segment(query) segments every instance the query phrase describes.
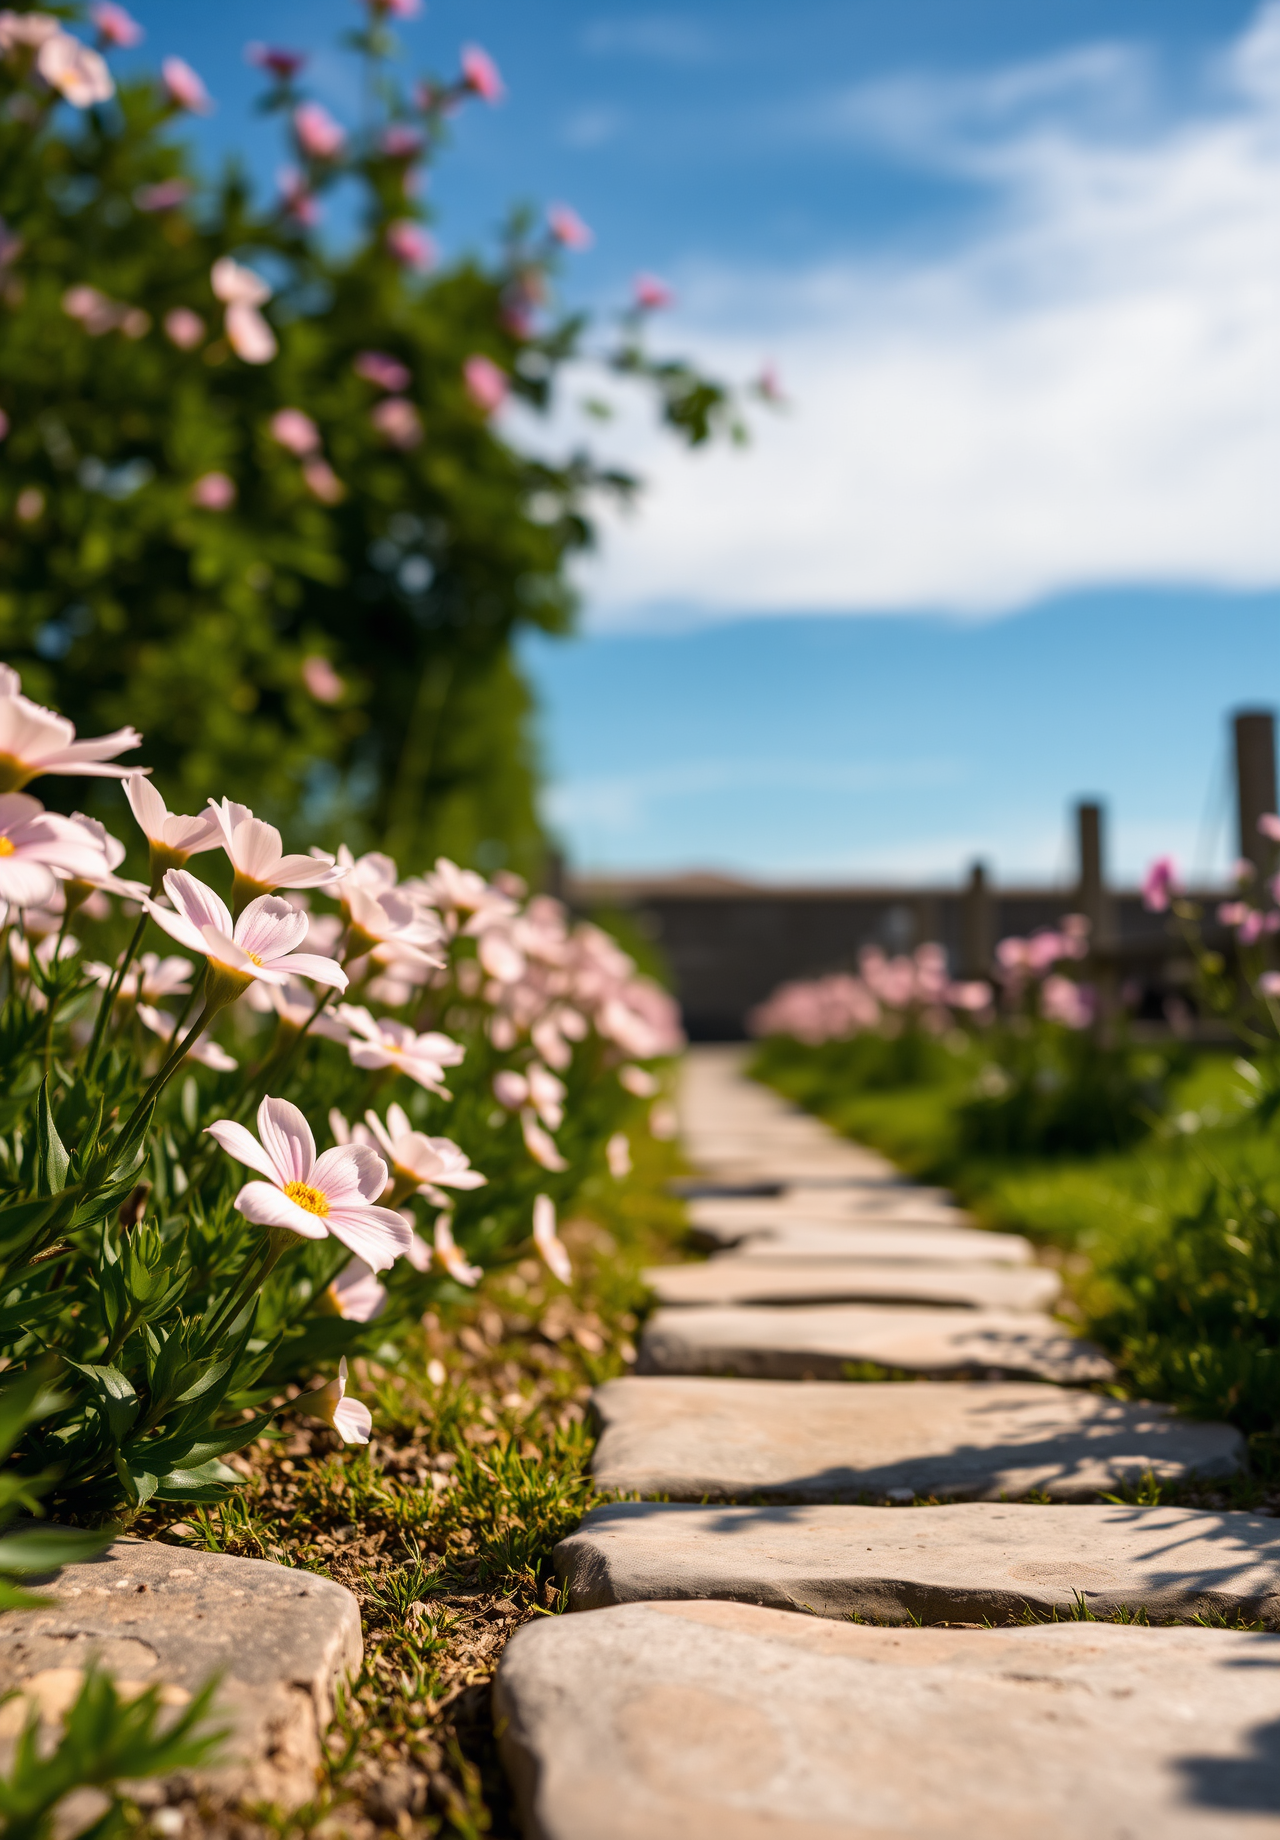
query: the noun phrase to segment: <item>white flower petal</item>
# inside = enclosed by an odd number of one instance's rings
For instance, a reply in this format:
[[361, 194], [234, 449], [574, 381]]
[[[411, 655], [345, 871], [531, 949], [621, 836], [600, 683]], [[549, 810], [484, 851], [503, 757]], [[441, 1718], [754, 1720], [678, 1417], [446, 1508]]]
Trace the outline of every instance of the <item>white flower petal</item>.
[[288, 1229], [302, 1237], [315, 1240], [327, 1237], [327, 1223], [294, 1202], [269, 1182], [253, 1182], [244, 1186], [237, 1195], [233, 1205], [249, 1220], [257, 1225]]

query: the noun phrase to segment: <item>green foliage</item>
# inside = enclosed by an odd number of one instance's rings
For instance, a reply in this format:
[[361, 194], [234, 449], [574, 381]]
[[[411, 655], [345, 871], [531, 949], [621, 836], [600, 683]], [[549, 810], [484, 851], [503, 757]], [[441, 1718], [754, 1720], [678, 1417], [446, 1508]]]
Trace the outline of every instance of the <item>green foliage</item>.
[[[386, 847], [409, 867], [443, 854], [536, 872], [543, 849], [533, 804], [527, 691], [513, 663], [512, 638], [526, 628], [566, 632], [574, 610], [565, 564], [591, 542], [590, 510], [601, 494], [631, 493], [636, 482], [578, 452], [559, 464], [517, 450], [466, 387], [467, 361], [484, 358], [532, 415], [552, 407], [563, 367], [584, 357], [585, 321], [553, 305], [556, 239], [517, 212], [494, 258], [463, 257], [427, 278], [395, 254], [396, 236], [425, 215], [414, 182], [443, 145], [449, 113], [470, 95], [463, 80], [405, 91], [393, 78], [391, 36], [382, 24], [352, 39], [372, 114], [334, 158], [314, 159], [295, 141], [301, 196], [259, 204], [235, 166], [213, 183], [171, 134], [176, 109], [149, 80], [126, 84], [110, 102], [76, 113], [34, 81], [22, 52], [0, 63], [0, 405], [11, 431], [0, 449], [0, 653], [20, 666], [29, 690], [93, 733], [136, 723], [176, 804], [227, 794], [312, 839]], [[601, 355], [605, 370], [652, 388], [660, 416], [678, 438], [697, 443], [739, 424], [725, 390], [682, 363], [650, 360], [635, 311]], [[270, 280], [271, 361], [247, 362], [210, 277], [228, 256]], [[359, 190], [355, 240], [326, 238], [307, 219], [343, 183]], [[310, 417], [315, 449], [299, 453], [272, 431], [282, 409]], [[286, 79], [264, 98], [287, 130], [302, 93]], [[404, 372], [394, 385], [369, 381], [355, 366], [371, 350]], [[416, 153], [388, 151], [389, 128], [419, 138]], [[154, 209], [155, 187], [178, 184], [191, 196]]]
[[1164, 1090], [1170, 1071], [1169, 1057], [1132, 1048], [1131, 1044], [1100, 1039], [1093, 1031], [1073, 1029], [1040, 1019], [996, 1031], [984, 1044], [990, 1056], [979, 1072], [973, 1093], [956, 1113], [961, 1154], [1051, 1156], [1090, 1153], [1120, 1148], [1144, 1135], [1164, 1103]]

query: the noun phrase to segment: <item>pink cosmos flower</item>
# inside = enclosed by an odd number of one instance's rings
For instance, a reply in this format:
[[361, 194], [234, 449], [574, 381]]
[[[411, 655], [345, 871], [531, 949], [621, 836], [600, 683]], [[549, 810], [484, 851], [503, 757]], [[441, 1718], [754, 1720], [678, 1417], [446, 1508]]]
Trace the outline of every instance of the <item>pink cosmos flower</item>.
[[1262, 995], [1271, 998], [1280, 997], [1280, 972], [1272, 970], [1263, 972], [1259, 978], [1257, 988]]
[[297, 975], [341, 992], [347, 987], [347, 976], [335, 960], [297, 951], [308, 933], [309, 917], [278, 897], [268, 895], [252, 900], [235, 921], [216, 893], [185, 870], [169, 870], [164, 877], [163, 890], [173, 904], [170, 910], [149, 899], [145, 904], [153, 919], [184, 947], [204, 955], [220, 975], [220, 989], [238, 996], [256, 979], [282, 986]]
[[148, 892], [147, 885], [117, 877], [115, 873], [123, 861], [126, 852], [123, 844], [108, 833], [101, 821], [76, 811], [69, 821], [90, 853], [83, 867], [78, 867], [69, 873], [65, 893], [72, 906], [79, 904], [93, 890], [99, 890], [140, 902]]
[[421, 418], [415, 406], [403, 397], [387, 397], [375, 405], [369, 415], [375, 428], [392, 447], [407, 451], [421, 444], [424, 432]]
[[421, 11], [422, 0], [370, 0], [375, 10], [402, 20], [407, 20], [417, 17]]
[[475, 1285], [483, 1275], [483, 1268], [469, 1263], [453, 1238], [451, 1215], [443, 1212], [436, 1219], [434, 1230], [434, 1244], [435, 1256], [455, 1282], [470, 1287]]
[[12, 907], [43, 906], [54, 897], [59, 875], [93, 876], [106, 871], [107, 866], [100, 847], [69, 818], [45, 811], [38, 799], [17, 791], [0, 794], [0, 902]]
[[141, 43], [145, 35], [142, 27], [125, 9], [113, 0], [101, 0], [100, 4], [94, 5], [90, 10], [90, 18], [97, 28], [102, 42], [118, 48], [131, 48]]
[[37, 54], [36, 68], [43, 80], [75, 108], [84, 109], [109, 100], [115, 94], [115, 85], [105, 62], [99, 53], [67, 33], [60, 32], [44, 41]]
[[183, 868], [190, 856], [218, 847], [222, 842], [222, 832], [214, 814], [208, 811], [192, 816], [171, 814], [151, 781], [141, 773], [131, 773], [125, 778], [124, 788], [133, 816], [149, 842], [153, 883], [169, 868]]
[[409, 1025], [387, 1018], [375, 1019], [363, 1006], [343, 1005], [336, 1011], [337, 1018], [350, 1032], [349, 1056], [353, 1064], [367, 1070], [391, 1069], [403, 1073], [428, 1090], [445, 1097], [451, 1096], [443, 1083], [445, 1068], [460, 1064], [466, 1052], [448, 1037], [433, 1031], [419, 1036]]
[[283, 408], [272, 416], [269, 423], [269, 430], [274, 440], [299, 457], [304, 457], [317, 451], [321, 445], [320, 431], [310, 416], [295, 408]]
[[633, 302], [638, 309], [649, 311], [658, 310], [671, 306], [674, 302], [674, 294], [667, 284], [651, 274], [643, 273], [635, 277], [633, 284]]
[[315, 701], [328, 706], [340, 702], [346, 690], [345, 682], [337, 673], [328, 659], [317, 653], [304, 658], [301, 669], [304, 686]]
[[389, 354], [379, 351], [363, 351], [357, 355], [353, 363], [355, 373], [379, 388], [389, 392], [402, 392], [408, 389], [412, 381], [411, 373], [405, 365]]
[[423, 139], [419, 130], [405, 123], [392, 123], [383, 131], [380, 141], [381, 150], [389, 159], [412, 159], [423, 149]]
[[[196, 1041], [189, 1051], [189, 1058], [219, 1073], [234, 1072], [238, 1065], [237, 1061], [215, 1042], [206, 1037]], [[143, 1001], [136, 1004], [136, 1012], [140, 1023], [170, 1046], [174, 1043], [175, 1020], [173, 1016]]]
[[349, 1262], [328, 1287], [324, 1297], [336, 1314], [347, 1320], [366, 1322], [376, 1319], [384, 1307], [387, 1293], [370, 1268], [362, 1259], [356, 1258]]
[[245, 61], [258, 68], [265, 70], [282, 82], [291, 81], [308, 62], [305, 54], [252, 42], [245, 47]]
[[463, 47], [460, 58], [463, 87], [492, 105], [501, 101], [505, 95], [505, 87], [497, 67], [492, 58], [479, 46], [472, 44]]
[[143, 737], [130, 726], [106, 736], [87, 740], [76, 740], [72, 722], [14, 692], [0, 696], [0, 791], [16, 791], [41, 774], [126, 778], [133, 769], [107, 763], [111, 756], [139, 746]]
[[0, 51], [8, 51], [18, 48], [37, 48], [64, 30], [60, 21], [51, 15], [34, 12], [20, 13], [7, 9], [0, 13]]
[[548, 227], [554, 240], [567, 248], [578, 250], [589, 248], [594, 240], [592, 230], [570, 206], [559, 204], [549, 208], [547, 212]]
[[1087, 1028], [1095, 1015], [1094, 991], [1069, 978], [1055, 974], [1046, 978], [1041, 988], [1041, 1009], [1044, 1017], [1074, 1030]]
[[237, 488], [233, 479], [225, 473], [217, 470], [202, 475], [191, 485], [190, 494], [192, 503], [202, 509], [215, 512], [227, 511], [235, 502], [237, 497]]
[[162, 80], [170, 100], [177, 108], [198, 113], [209, 113], [213, 109], [212, 101], [201, 78], [182, 58], [170, 56], [162, 60], [161, 71]]
[[286, 214], [299, 224], [311, 227], [320, 221], [320, 206], [308, 183], [306, 176], [293, 166], [287, 165], [278, 170], [277, 181], [281, 196], [281, 203]]
[[649, 1115], [649, 1128], [651, 1136], [659, 1141], [672, 1141], [678, 1135], [679, 1123], [675, 1108], [665, 1101], [660, 1101], [651, 1107]]
[[257, 1110], [258, 1140], [240, 1123], [221, 1119], [206, 1130], [230, 1156], [268, 1178], [244, 1185], [232, 1205], [255, 1225], [290, 1230], [307, 1239], [337, 1238], [376, 1272], [387, 1268], [408, 1249], [410, 1230], [400, 1214], [376, 1204], [387, 1183], [387, 1168], [375, 1151], [363, 1143], [335, 1147], [318, 1156], [309, 1124], [299, 1109], [285, 1100], [266, 1096]]
[[655, 1097], [659, 1090], [659, 1083], [655, 1076], [643, 1068], [632, 1064], [626, 1064], [618, 1069], [618, 1080], [627, 1092], [642, 1099]]
[[606, 1161], [611, 1176], [616, 1180], [624, 1180], [632, 1171], [632, 1162], [630, 1144], [625, 1133], [618, 1132], [611, 1135], [606, 1144]]
[[243, 362], [258, 364], [269, 362], [278, 350], [274, 332], [259, 310], [271, 296], [271, 287], [252, 270], [228, 257], [221, 257], [214, 263], [211, 272], [211, 284], [214, 295], [226, 305], [224, 322], [227, 339]]
[[[154, 1004], [167, 996], [190, 994], [191, 960], [175, 955], [162, 957], [152, 952], [143, 953], [121, 982], [116, 1001], [124, 1004], [139, 999]], [[90, 961], [84, 965], [85, 974], [102, 988], [108, 987], [116, 976], [119, 965]]]
[[46, 504], [45, 493], [38, 487], [30, 486], [22, 489], [19, 494], [15, 506], [16, 515], [21, 523], [33, 523], [39, 519], [45, 510]]
[[319, 456], [312, 456], [305, 461], [302, 468], [304, 482], [313, 496], [323, 503], [333, 505], [339, 503], [345, 498], [347, 489], [328, 461]]
[[387, 225], [385, 233], [386, 246], [393, 258], [405, 267], [425, 271], [433, 265], [436, 258], [435, 247], [428, 233], [416, 222], [410, 219], [396, 219]]
[[439, 1206], [451, 1205], [449, 1198], [439, 1191], [447, 1187], [463, 1190], [472, 1190], [487, 1184], [488, 1178], [470, 1166], [469, 1157], [448, 1138], [431, 1137], [413, 1128], [407, 1115], [397, 1103], [388, 1108], [385, 1126], [372, 1109], [365, 1114], [365, 1123], [374, 1143], [390, 1166], [399, 1199], [412, 1192], [419, 1193]]
[[225, 798], [220, 803], [209, 799], [209, 810], [220, 834], [218, 838], [234, 868], [236, 901], [279, 888], [305, 888], [330, 887], [341, 880], [346, 872], [326, 853], [284, 855], [280, 832], [273, 826], [255, 817], [248, 807]]
[[372, 1417], [368, 1408], [360, 1402], [346, 1397], [348, 1370], [346, 1358], [341, 1357], [337, 1378], [302, 1399], [302, 1408], [331, 1426], [344, 1444], [368, 1444], [372, 1429]]
[[318, 103], [310, 102], [301, 105], [293, 112], [293, 126], [299, 147], [308, 158], [324, 161], [334, 160], [341, 152], [347, 140], [346, 130]]
[[473, 354], [466, 359], [463, 368], [465, 386], [473, 401], [487, 414], [492, 414], [501, 408], [506, 400], [510, 386], [508, 377], [492, 360], [481, 354]]
[[529, 1094], [528, 1080], [516, 1070], [504, 1069], [496, 1073], [493, 1080], [493, 1090], [498, 1103], [509, 1111], [516, 1111], [526, 1104]]
[[1258, 819], [1257, 826], [1258, 832], [1272, 841], [1280, 842], [1280, 815], [1268, 813], [1263, 815]]
[[191, 196], [193, 187], [186, 179], [174, 178], [151, 185], [138, 187], [133, 194], [133, 201], [136, 208], [145, 213], [158, 213], [178, 208]]
[[1168, 910], [1172, 895], [1180, 887], [1175, 863], [1171, 857], [1160, 857], [1151, 864], [1144, 879], [1142, 891], [1144, 906], [1149, 912], [1163, 912]]
[[206, 335], [206, 326], [200, 315], [185, 307], [179, 307], [171, 310], [166, 314], [162, 323], [165, 334], [177, 348], [190, 351], [200, 344]]
[[529, 1107], [521, 1111], [521, 1126], [526, 1148], [533, 1159], [543, 1168], [553, 1173], [561, 1173], [567, 1169], [568, 1165], [551, 1136], [541, 1125], [535, 1112]]
[[572, 1277], [572, 1266], [568, 1252], [556, 1231], [557, 1224], [555, 1207], [550, 1197], [540, 1193], [533, 1202], [533, 1237], [536, 1248], [553, 1275], [567, 1286]]

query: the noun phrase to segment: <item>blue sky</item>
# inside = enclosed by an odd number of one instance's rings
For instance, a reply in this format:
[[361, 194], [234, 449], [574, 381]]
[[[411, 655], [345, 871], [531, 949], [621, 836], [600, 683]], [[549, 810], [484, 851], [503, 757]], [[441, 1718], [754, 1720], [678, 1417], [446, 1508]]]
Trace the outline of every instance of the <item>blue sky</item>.
[[[1280, 537], [1273, 499], [1280, 458], [1280, 7], [1202, 0], [786, 0], [724, 0], [665, 10], [509, 0], [438, 0], [403, 32], [411, 68], [451, 69], [461, 40], [485, 43], [510, 84], [501, 109], [469, 109], [432, 187], [446, 250], [484, 240], [514, 195], [572, 202], [598, 236], [571, 271], [575, 296], [605, 307], [641, 266], [669, 277], [679, 295], [665, 338], [739, 380], [775, 360], [790, 401], [743, 453], [679, 456], [657, 436], [643, 407], [622, 398], [603, 445], [650, 479], [639, 514], [607, 525], [599, 555], [583, 573], [584, 637], [526, 649], [543, 701], [550, 812], [580, 867], [653, 870], [697, 866], [768, 877], [953, 876], [978, 852], [1003, 876], [1051, 877], [1065, 866], [1063, 806], [1078, 791], [1111, 799], [1115, 869], [1130, 876], [1162, 845], [1205, 867], [1230, 849], [1221, 796], [1226, 710], [1276, 699]], [[315, 88], [336, 113], [352, 118], [359, 100], [326, 44], [356, 16], [350, 0], [229, 0], [215, 9], [155, 0], [134, 8], [150, 33], [143, 56], [179, 51], [203, 73], [220, 107], [198, 131], [211, 157], [240, 146], [268, 182], [278, 158], [240, 55], [250, 37], [317, 49]], [[558, 444], [576, 438], [573, 389], [552, 430], [514, 435]]]

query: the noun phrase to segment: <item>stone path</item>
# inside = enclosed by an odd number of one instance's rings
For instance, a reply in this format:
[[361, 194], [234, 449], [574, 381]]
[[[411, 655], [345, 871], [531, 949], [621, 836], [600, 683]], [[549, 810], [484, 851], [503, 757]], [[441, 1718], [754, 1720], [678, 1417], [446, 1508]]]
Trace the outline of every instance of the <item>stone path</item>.
[[[648, 1273], [657, 1304], [641, 1334], [636, 1375], [596, 1390], [598, 1486], [646, 1498], [595, 1509], [555, 1554], [574, 1611], [518, 1631], [504, 1655], [495, 1692], [500, 1744], [528, 1835], [548, 1840], [732, 1837], [994, 1840], [1198, 1840], [1280, 1833], [1280, 1635], [1189, 1626], [1189, 1618], [1246, 1619], [1280, 1631], [1280, 1522], [1254, 1514], [1124, 1506], [1097, 1499], [1145, 1476], [1227, 1478], [1246, 1461], [1238, 1432], [1089, 1389], [1113, 1376], [1105, 1355], [1049, 1316], [1060, 1287], [1023, 1238], [980, 1231], [943, 1193], [906, 1184], [888, 1164], [743, 1078], [740, 1051], [705, 1047], [689, 1053], [681, 1104], [685, 1151], [701, 1177], [689, 1213], [711, 1260]], [[1063, 1616], [1058, 1626], [981, 1628]], [[1138, 1614], [1181, 1627], [1133, 1627]]]

